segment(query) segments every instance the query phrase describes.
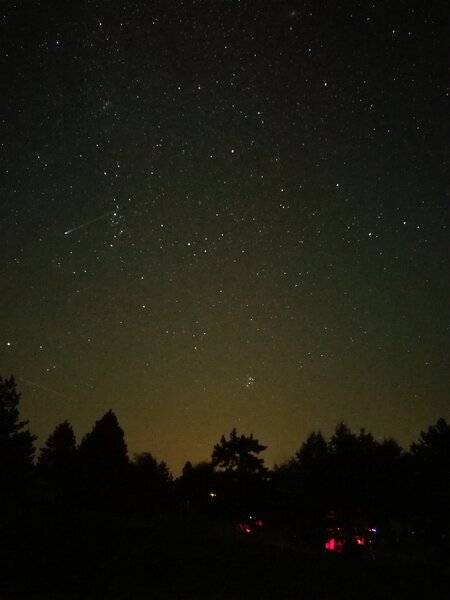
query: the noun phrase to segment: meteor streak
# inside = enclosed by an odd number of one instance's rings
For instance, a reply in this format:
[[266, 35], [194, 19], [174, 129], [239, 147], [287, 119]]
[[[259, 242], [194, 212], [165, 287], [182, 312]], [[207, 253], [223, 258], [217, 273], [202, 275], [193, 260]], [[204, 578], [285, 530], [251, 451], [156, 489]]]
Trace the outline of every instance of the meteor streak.
[[35, 388], [61, 396], [64, 395], [59, 392], [53, 389], [43, 385], [33, 382], [33, 381], [21, 378], [18, 378], [18, 380], [26, 384]]
[[112, 210], [104, 214], [89, 221], [79, 225], [64, 232], [65, 236], [73, 232], [82, 228], [86, 227], [95, 222], [103, 219], [108, 216], [112, 214], [116, 214], [118, 210]]

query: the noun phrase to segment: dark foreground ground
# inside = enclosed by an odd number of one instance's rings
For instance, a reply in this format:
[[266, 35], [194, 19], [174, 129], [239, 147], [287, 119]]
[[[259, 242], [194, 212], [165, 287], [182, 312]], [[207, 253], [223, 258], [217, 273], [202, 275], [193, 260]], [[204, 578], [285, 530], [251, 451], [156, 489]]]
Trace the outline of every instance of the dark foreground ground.
[[0, 600], [82, 600], [201, 599], [216, 600], [363, 599], [450, 599], [450, 580], [449, 556], [438, 561], [416, 562], [373, 560], [345, 557], [331, 553], [313, 553], [276, 541], [274, 537], [241, 536], [235, 530], [191, 515], [172, 517], [164, 515], [125, 517], [84, 512], [73, 515], [18, 515], [0, 520]]

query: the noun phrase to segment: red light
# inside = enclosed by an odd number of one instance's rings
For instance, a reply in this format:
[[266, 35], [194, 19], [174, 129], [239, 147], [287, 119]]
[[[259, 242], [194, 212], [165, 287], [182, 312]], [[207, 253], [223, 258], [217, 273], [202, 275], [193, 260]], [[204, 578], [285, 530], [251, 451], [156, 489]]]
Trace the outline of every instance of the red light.
[[328, 550], [335, 550], [335, 540], [336, 539], [332, 538], [327, 542], [325, 544], [325, 548]]
[[242, 531], [248, 534], [251, 533], [251, 529], [249, 525], [247, 524], [240, 523], [239, 526], [241, 530]]
[[262, 520], [258, 520], [256, 523], [257, 526], [262, 527], [264, 524]]

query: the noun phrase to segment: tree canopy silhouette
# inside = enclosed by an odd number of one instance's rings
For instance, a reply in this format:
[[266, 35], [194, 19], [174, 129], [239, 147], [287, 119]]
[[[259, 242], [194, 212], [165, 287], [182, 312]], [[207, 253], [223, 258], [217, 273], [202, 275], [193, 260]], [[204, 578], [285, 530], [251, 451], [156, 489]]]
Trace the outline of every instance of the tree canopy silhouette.
[[156, 458], [149, 452], [144, 452], [134, 455], [131, 465], [133, 470], [133, 476], [135, 488], [139, 502], [142, 504], [153, 506], [157, 503], [167, 499], [168, 490], [173, 478], [165, 462], [164, 461], [158, 462]]
[[72, 425], [67, 421], [56, 426], [55, 430], [48, 438], [43, 448], [41, 448], [38, 463], [41, 467], [60, 470], [66, 468], [68, 463], [72, 461], [76, 450], [76, 440]]
[[297, 503], [301, 503], [308, 512], [325, 512], [330, 509], [337, 509], [341, 512], [384, 515], [398, 511], [402, 488], [400, 477], [403, 456], [401, 447], [392, 439], [376, 440], [372, 434], [361, 428], [360, 433], [355, 433], [343, 422], [339, 422], [330, 438], [326, 440], [320, 431], [311, 433], [296, 453], [295, 458], [276, 473], [275, 480], [281, 490], [288, 489], [294, 496]]
[[441, 417], [434, 425], [429, 426], [427, 431], [422, 431], [418, 441], [411, 445], [411, 451], [413, 471], [413, 482], [414, 494], [417, 499], [417, 511], [422, 513], [428, 522], [439, 523], [439, 530], [450, 539], [450, 527], [448, 523], [448, 507], [450, 503], [450, 425]]
[[450, 426], [444, 418], [440, 418], [435, 425], [429, 426], [428, 430], [421, 432], [418, 442], [411, 444], [411, 453], [415, 456], [427, 461], [438, 461], [450, 464]]
[[124, 434], [113, 411], [109, 410], [103, 417], [96, 422], [92, 430], [84, 436], [78, 450], [78, 463], [82, 484], [86, 489], [90, 487], [90, 493], [104, 497], [110, 495], [119, 490], [120, 487], [125, 488], [128, 476], [129, 463]]
[[17, 392], [15, 379], [12, 375], [9, 379], [0, 379], [0, 489], [5, 493], [9, 491], [14, 492], [20, 491], [26, 482], [32, 467], [35, 449], [33, 444], [36, 439], [26, 427], [29, 421], [19, 420], [19, 409], [20, 393]]
[[40, 455], [38, 461], [38, 466], [42, 474], [51, 484], [55, 489], [56, 495], [65, 497], [70, 493], [73, 482], [76, 453], [76, 440], [72, 425], [67, 421], [56, 426], [55, 430], [48, 438], [43, 448], [41, 448]]
[[133, 459], [133, 464], [137, 473], [144, 478], [147, 479], [156, 481], [157, 480], [164, 484], [168, 483], [172, 480], [172, 476], [165, 462], [164, 461], [158, 462], [156, 458], [149, 452], [135, 453]]
[[258, 455], [268, 447], [260, 444], [258, 440], [254, 438], [252, 433], [250, 436], [238, 435], [235, 428], [231, 431], [229, 439], [222, 435], [220, 442], [214, 446], [212, 457], [212, 466], [222, 468], [227, 472], [232, 472], [240, 475], [242, 474], [264, 476], [268, 470], [264, 467], [264, 460]]
[[299, 449], [296, 453], [296, 460], [299, 466], [303, 468], [307, 468], [311, 466], [319, 463], [321, 464], [326, 461], [329, 455], [329, 450], [328, 445], [321, 431], [313, 431]]
[[101, 470], [109, 471], [122, 468], [128, 464], [127, 446], [124, 437], [124, 433], [118, 422], [116, 414], [110, 409], [103, 417], [96, 422], [92, 430], [84, 436], [79, 448], [81, 455], [93, 464], [97, 465]]

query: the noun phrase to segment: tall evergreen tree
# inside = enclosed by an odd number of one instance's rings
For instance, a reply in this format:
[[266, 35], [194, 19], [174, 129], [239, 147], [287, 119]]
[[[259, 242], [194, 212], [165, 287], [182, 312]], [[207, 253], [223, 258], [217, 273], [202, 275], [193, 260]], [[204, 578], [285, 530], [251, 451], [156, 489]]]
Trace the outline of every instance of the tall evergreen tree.
[[73, 460], [76, 448], [76, 440], [72, 425], [67, 421], [64, 422], [56, 426], [55, 430], [48, 438], [43, 448], [41, 448], [38, 462], [39, 466], [58, 469], [64, 469], [68, 463]]
[[304, 469], [308, 469], [309, 467], [322, 466], [329, 456], [329, 452], [328, 445], [321, 431], [313, 431], [299, 449], [296, 453], [296, 460], [300, 468]]
[[40, 453], [38, 465], [41, 472], [54, 488], [57, 495], [65, 497], [70, 493], [73, 487], [74, 472], [76, 452], [76, 438], [72, 426], [68, 421], [64, 421], [55, 428], [54, 432], [50, 435]]
[[448, 523], [448, 508], [450, 504], [450, 425], [441, 417], [434, 425], [429, 426], [427, 431], [422, 431], [418, 441], [411, 445], [411, 458], [412, 462], [414, 495], [417, 500], [416, 510], [422, 517], [426, 521], [434, 524], [429, 526], [430, 530], [434, 527], [438, 527], [441, 532], [445, 531], [448, 540], [450, 540], [450, 527]]
[[450, 426], [444, 418], [439, 418], [435, 425], [429, 426], [428, 430], [421, 432], [418, 442], [412, 443], [411, 448], [411, 453], [429, 464], [433, 463], [437, 463], [450, 467]]
[[109, 410], [103, 417], [96, 422], [92, 430], [84, 436], [78, 450], [78, 464], [82, 487], [90, 495], [105, 499], [109, 497], [113, 498], [116, 492], [124, 492], [128, 482], [129, 468], [129, 461], [123, 432], [113, 411]]
[[330, 489], [331, 480], [330, 476], [331, 466], [331, 450], [321, 431], [313, 431], [303, 443], [297, 452], [291, 468], [297, 477], [290, 482], [293, 489], [297, 488], [298, 499], [305, 510], [312, 515], [317, 513], [321, 514], [325, 511], [330, 500], [330, 496], [333, 492]]
[[0, 379], [0, 494], [5, 495], [9, 492], [15, 493], [23, 490], [31, 471], [35, 449], [34, 442], [36, 438], [26, 428], [28, 421], [19, 420], [19, 409], [20, 393], [17, 392], [15, 379], [12, 375], [9, 379]]
[[127, 447], [124, 437], [124, 433], [118, 422], [116, 414], [110, 409], [103, 417], [96, 422], [92, 430], [84, 436], [80, 445], [79, 449], [81, 457], [94, 468], [105, 473], [112, 473], [118, 470], [121, 470], [128, 465], [128, 460]]

